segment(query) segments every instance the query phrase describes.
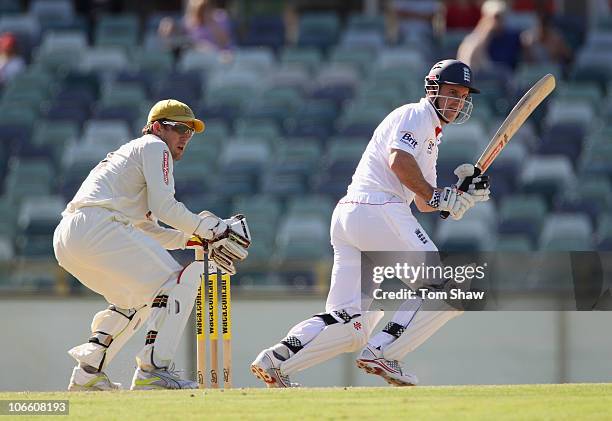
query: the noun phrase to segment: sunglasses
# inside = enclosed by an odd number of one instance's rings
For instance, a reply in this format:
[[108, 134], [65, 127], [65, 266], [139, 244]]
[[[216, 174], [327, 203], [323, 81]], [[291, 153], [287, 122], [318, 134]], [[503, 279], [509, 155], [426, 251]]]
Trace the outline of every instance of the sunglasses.
[[172, 121], [164, 121], [160, 123], [166, 126], [169, 126], [176, 132], [181, 135], [188, 134], [193, 135], [195, 130], [186, 124], [178, 122]]

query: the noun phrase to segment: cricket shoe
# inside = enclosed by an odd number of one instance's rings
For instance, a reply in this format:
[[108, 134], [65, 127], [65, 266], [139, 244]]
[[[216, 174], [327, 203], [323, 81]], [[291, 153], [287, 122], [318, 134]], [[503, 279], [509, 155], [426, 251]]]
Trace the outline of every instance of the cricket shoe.
[[280, 347], [275, 345], [275, 347], [264, 350], [258, 355], [251, 365], [251, 371], [253, 375], [264, 382], [268, 388], [278, 388], [299, 387], [299, 384], [291, 382], [288, 375], [282, 375], [280, 368], [280, 363], [289, 358], [288, 352], [286, 357], [282, 355], [275, 349]]
[[83, 368], [76, 366], [73, 370], [68, 389], [68, 391], [101, 391], [118, 390], [121, 388], [121, 384], [112, 382], [104, 372], [92, 373], [86, 372]]
[[173, 368], [169, 368], [155, 369], [147, 372], [138, 366], [134, 374], [131, 386], [131, 390], [144, 390], [167, 389], [198, 389], [198, 383], [190, 380], [183, 380]]
[[382, 377], [390, 384], [394, 386], [414, 386], [418, 384], [418, 380], [415, 375], [404, 372], [398, 360], [387, 360], [382, 357], [382, 351], [368, 344], [362, 351], [356, 361], [357, 367], [370, 374], [374, 374]]

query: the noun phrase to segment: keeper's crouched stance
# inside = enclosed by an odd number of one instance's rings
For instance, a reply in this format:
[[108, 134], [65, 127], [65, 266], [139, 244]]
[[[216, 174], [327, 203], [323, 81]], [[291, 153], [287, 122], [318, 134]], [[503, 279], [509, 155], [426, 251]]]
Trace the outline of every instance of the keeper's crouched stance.
[[[367, 373], [379, 375], [390, 384], [397, 386], [416, 385], [417, 377], [403, 371], [399, 361], [420, 345], [449, 320], [462, 313], [449, 306], [420, 311], [422, 303], [417, 300], [405, 301], [382, 331], [371, 337], [372, 332], [382, 317], [382, 312], [363, 311], [361, 276], [361, 251], [405, 252], [407, 261], [417, 264], [423, 263], [427, 252], [438, 252], [436, 247], [413, 215], [410, 204], [414, 201], [420, 212], [448, 211], [453, 219], [458, 220], [475, 204], [489, 199], [489, 181], [487, 176], [474, 177], [474, 167], [470, 164], [459, 165], [454, 172], [458, 179], [456, 185], [440, 188], [436, 187], [436, 161], [443, 128], [446, 124], [466, 121], [472, 111], [471, 94], [479, 91], [472, 86], [472, 73], [469, 67], [457, 60], [444, 60], [434, 65], [425, 79], [425, 97], [418, 103], [404, 105], [391, 112], [376, 129], [358, 165], [345, 197], [340, 200], [333, 213], [330, 232], [334, 255], [330, 289], [324, 314], [316, 315], [294, 326], [279, 343], [260, 352], [251, 365], [251, 372], [269, 387], [292, 387], [289, 375], [343, 353], [361, 350], [355, 364]], [[466, 192], [460, 192], [456, 187], [468, 176], [472, 182]]]
[[[143, 324], [148, 323], [145, 344], [136, 357], [137, 366], [131, 389], [175, 389], [196, 388], [198, 383], [180, 378], [171, 368], [176, 349], [192, 309], [200, 282], [201, 264], [192, 263], [183, 269], [166, 250], [208, 245], [212, 259], [227, 273], [235, 274], [234, 261], [246, 259], [250, 237], [245, 219], [241, 216], [223, 220], [207, 211], [195, 215], [174, 198], [173, 162], [180, 159], [194, 132], [203, 132], [204, 123], [195, 118], [189, 106], [174, 100], [165, 100], [157, 103], [151, 110], [142, 137], [131, 141], [112, 152], [93, 169], [63, 213], [63, 217], [54, 234], [54, 249], [59, 264], [90, 289], [104, 296], [110, 305], [95, 315], [91, 325], [91, 336], [87, 342], [67, 351], [78, 363], [73, 371], [68, 390], [113, 390], [121, 386], [109, 380], [104, 371], [124, 345]], [[164, 228], [157, 223], [158, 219], [177, 229]]]

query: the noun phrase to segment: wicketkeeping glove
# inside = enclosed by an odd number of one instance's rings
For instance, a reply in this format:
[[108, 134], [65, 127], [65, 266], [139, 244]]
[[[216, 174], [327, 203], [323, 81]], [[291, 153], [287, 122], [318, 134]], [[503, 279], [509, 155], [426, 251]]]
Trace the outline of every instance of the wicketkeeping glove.
[[221, 234], [212, 239], [209, 243], [210, 251], [210, 257], [222, 270], [231, 275], [237, 273], [233, 262], [245, 260], [248, 255], [247, 249], [251, 243], [251, 236], [245, 216], [239, 214], [223, 221], [227, 225], [227, 229]]

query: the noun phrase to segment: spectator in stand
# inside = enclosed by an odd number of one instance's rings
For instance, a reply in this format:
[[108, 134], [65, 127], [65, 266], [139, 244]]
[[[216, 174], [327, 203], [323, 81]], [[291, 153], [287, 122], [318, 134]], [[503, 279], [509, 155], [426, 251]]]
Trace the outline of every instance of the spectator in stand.
[[3, 86], [25, 68], [25, 60], [18, 54], [17, 41], [15, 35], [9, 32], [4, 32], [0, 37], [0, 86]]
[[482, 16], [475, 29], [462, 42], [458, 50], [457, 59], [463, 61], [475, 71], [501, 69], [514, 70], [520, 57], [521, 49], [520, 33], [505, 26], [504, 17], [507, 10], [506, 2], [499, 0], [487, 0], [482, 6], [481, 10]]
[[526, 30], [521, 33], [521, 40], [523, 47], [523, 57], [527, 62], [536, 63], [557, 63], [565, 66], [571, 61], [573, 53], [561, 34], [552, 24], [550, 15], [543, 10], [538, 13], [538, 22], [536, 26]]
[[208, 0], [189, 0], [187, 4], [186, 11], [180, 26], [172, 18], [168, 17], [161, 20], [158, 30], [160, 37], [171, 47], [184, 47], [185, 43], [194, 48], [200, 50], [229, 50], [233, 46], [233, 42], [230, 18], [227, 12], [223, 9], [217, 8]]
[[452, 30], [473, 29], [479, 21], [481, 17], [481, 8], [482, 0], [445, 0], [444, 3], [444, 11], [443, 9], [446, 30]]

